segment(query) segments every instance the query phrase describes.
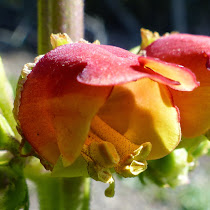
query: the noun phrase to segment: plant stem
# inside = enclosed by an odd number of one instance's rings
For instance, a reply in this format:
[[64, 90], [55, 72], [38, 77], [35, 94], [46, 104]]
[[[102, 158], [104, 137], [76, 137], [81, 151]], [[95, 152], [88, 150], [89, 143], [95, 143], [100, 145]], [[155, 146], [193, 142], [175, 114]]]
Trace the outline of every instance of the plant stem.
[[84, 21], [83, 23], [84, 15], [84, 0], [38, 0], [38, 54], [44, 54], [50, 50], [51, 50], [50, 39], [50, 33], [66, 33], [70, 36], [73, 41], [77, 41], [84, 36]]
[[44, 54], [50, 50], [51, 49], [50, 40], [50, 35], [52, 32], [52, 27], [51, 23], [52, 21], [50, 9], [50, 4], [51, 0], [38, 0], [38, 7], [37, 5], [38, 11], [38, 54]]
[[67, 33], [73, 41], [77, 41], [84, 36], [84, 25], [83, 21], [84, 17], [84, 0], [52, 0], [52, 28], [52, 32], [55, 33]]
[[47, 175], [42, 174], [41, 176], [35, 172], [31, 175], [30, 175], [26, 173], [27, 177], [32, 181], [33, 181], [37, 188], [39, 204], [39, 209], [42, 210], [50, 210], [54, 209], [65, 210], [89, 210], [90, 189], [90, 180], [91, 179], [82, 177], [72, 178], [54, 178]]
[[89, 178], [79, 177], [75, 178], [63, 178], [61, 188], [62, 186], [62, 192], [63, 196], [62, 197], [63, 205], [63, 209], [68, 210], [88, 210], [89, 208], [89, 198], [90, 200], [89, 193], [90, 182]]
[[[38, 0], [38, 54], [44, 54], [52, 49], [50, 43], [50, 37], [51, 33], [66, 33], [70, 36], [73, 41], [77, 41], [84, 36], [84, 25], [83, 21], [84, 15], [84, 0]], [[40, 209], [47, 210], [55, 209], [76, 210], [89, 210], [89, 198], [90, 184], [89, 178], [80, 177], [74, 178], [55, 178], [43, 176], [40, 174], [35, 175], [36, 173], [30, 178], [36, 183], [38, 189], [38, 193], [40, 204]]]

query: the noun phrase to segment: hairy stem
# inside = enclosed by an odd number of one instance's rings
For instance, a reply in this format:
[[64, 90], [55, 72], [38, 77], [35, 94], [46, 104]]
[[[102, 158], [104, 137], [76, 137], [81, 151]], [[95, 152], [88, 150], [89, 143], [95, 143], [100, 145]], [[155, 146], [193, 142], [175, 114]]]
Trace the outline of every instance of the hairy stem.
[[49, 38], [51, 33], [66, 33], [70, 36], [73, 41], [77, 41], [84, 36], [84, 0], [38, 0], [38, 54], [43, 54], [51, 50], [50, 40]]
[[[70, 36], [73, 41], [77, 41], [84, 36], [84, 25], [83, 21], [84, 15], [84, 0], [38, 0], [38, 54], [44, 54], [52, 49], [50, 42], [50, 37], [51, 33], [66, 33]], [[47, 210], [55, 209], [76, 210], [88, 210], [90, 197], [89, 196], [90, 187], [89, 178], [78, 177], [74, 178], [54, 178], [42, 176], [37, 172], [32, 174], [30, 178], [34, 181], [38, 189], [38, 193], [40, 209]], [[27, 178], [27, 172], [26, 175]]]
[[84, 36], [84, 25], [83, 21], [84, 15], [84, 0], [52, 0], [52, 22], [53, 24], [52, 29], [53, 33], [59, 33], [59, 32], [63, 33], [67, 33], [73, 41], [77, 41]]
[[50, 8], [51, 0], [38, 0], [38, 38], [38, 54], [44, 54], [50, 50], [51, 49], [50, 40], [50, 35], [52, 32], [52, 26], [51, 22], [52, 22], [51, 12]]

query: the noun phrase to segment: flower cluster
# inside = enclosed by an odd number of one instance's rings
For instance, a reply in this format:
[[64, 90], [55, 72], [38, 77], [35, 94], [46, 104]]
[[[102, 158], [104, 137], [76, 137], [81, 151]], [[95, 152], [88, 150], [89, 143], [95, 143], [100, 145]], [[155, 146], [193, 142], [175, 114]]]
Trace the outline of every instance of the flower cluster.
[[[54, 176], [75, 176], [88, 175], [97, 180], [113, 185], [114, 181], [112, 176], [113, 170], [124, 177], [131, 177], [136, 176], [147, 169], [147, 160], [160, 159], [174, 150], [180, 142], [181, 132], [186, 138], [195, 137], [205, 133], [210, 127], [209, 113], [210, 81], [210, 37], [175, 34], [162, 37], [153, 37], [143, 42], [142, 50], [139, 55], [134, 54], [121, 48], [82, 41], [75, 43], [71, 43], [70, 39], [64, 35], [52, 35], [52, 43], [55, 49], [36, 59], [35, 63], [26, 64], [18, 84], [14, 113], [22, 138], [29, 142], [39, 157], [53, 172]], [[109, 188], [106, 195], [112, 195]]]

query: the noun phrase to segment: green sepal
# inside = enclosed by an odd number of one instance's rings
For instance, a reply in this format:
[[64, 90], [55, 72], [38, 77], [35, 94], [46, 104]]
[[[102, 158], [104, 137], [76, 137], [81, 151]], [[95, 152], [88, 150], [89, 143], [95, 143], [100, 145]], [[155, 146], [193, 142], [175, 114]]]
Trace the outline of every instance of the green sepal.
[[57, 33], [59, 34], [51, 34], [50, 38], [52, 47], [53, 49], [59, 46], [71, 43], [73, 42], [70, 38], [66, 33], [60, 34], [62, 33]]
[[19, 150], [21, 156], [26, 156], [24, 157], [32, 156], [36, 156], [36, 154], [30, 143], [24, 140], [22, 140], [20, 148], [20, 152]]
[[160, 36], [158, 32], [153, 32], [147, 29], [141, 28], [141, 36], [142, 40], [141, 45], [141, 50], [145, 49], [146, 47], [155, 41], [160, 38]]
[[89, 177], [87, 167], [88, 166], [87, 163], [82, 156], [79, 156], [73, 164], [67, 167], [64, 167], [62, 161], [61, 156], [58, 160], [52, 171], [52, 176], [55, 177], [78, 177], [82, 176], [85, 177]]
[[134, 47], [131, 49], [129, 51], [135, 54], [138, 54], [140, 51], [140, 46], [135, 46], [137, 47]]

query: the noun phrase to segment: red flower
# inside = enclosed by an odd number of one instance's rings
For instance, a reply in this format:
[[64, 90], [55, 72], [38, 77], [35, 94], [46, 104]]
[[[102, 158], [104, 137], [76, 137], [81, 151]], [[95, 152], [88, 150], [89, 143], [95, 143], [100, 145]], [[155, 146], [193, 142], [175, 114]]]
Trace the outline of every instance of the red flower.
[[191, 92], [182, 92], [170, 89], [175, 103], [178, 107], [180, 111], [182, 132], [183, 136], [188, 137], [195, 137], [205, 133], [206, 131], [210, 129], [210, 70], [210, 37], [205, 36], [182, 34], [174, 34], [167, 36], [163, 37], [157, 40], [147, 47], [145, 48], [147, 55], [156, 58], [183, 66], [190, 69], [195, 74], [197, 79], [200, 83], [200, 87], [197, 88]]
[[194, 74], [184, 67], [164, 62], [151, 58], [141, 57], [130, 52], [113, 46], [100, 45], [83, 43], [73, 43], [58, 47], [45, 55], [35, 64], [25, 66], [29, 69], [24, 79], [19, 81], [19, 90], [16, 100], [15, 113], [22, 135], [42, 158], [55, 165], [60, 155], [64, 166], [70, 165], [81, 155], [88, 162], [89, 172], [93, 178], [97, 174], [97, 179], [112, 183], [109, 169], [113, 168], [120, 174], [124, 176], [135, 176], [147, 168], [146, 160], [160, 158], [168, 154], [176, 147], [180, 140], [180, 134], [179, 115], [167, 86], [178, 91], [190, 91], [198, 86]]

